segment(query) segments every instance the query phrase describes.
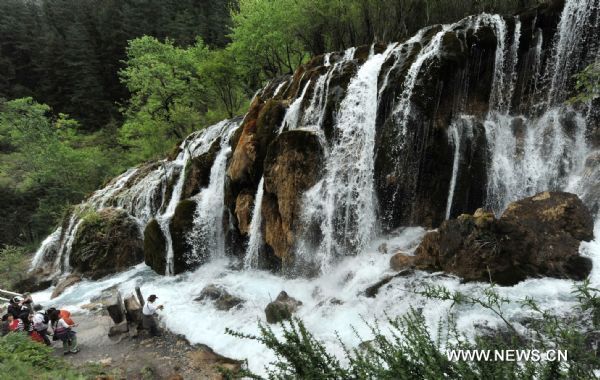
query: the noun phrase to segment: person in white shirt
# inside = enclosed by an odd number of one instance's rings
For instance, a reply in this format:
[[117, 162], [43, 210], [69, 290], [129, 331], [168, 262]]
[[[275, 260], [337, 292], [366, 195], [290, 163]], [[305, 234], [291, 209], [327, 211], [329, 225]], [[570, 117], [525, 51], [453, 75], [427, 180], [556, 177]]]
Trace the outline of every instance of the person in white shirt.
[[159, 336], [157, 324], [155, 317], [157, 311], [163, 309], [163, 305], [156, 305], [157, 296], [153, 294], [148, 297], [148, 298], [142, 310], [142, 324], [144, 329], [149, 329], [152, 336]]
[[63, 344], [63, 351], [64, 355], [75, 354], [79, 352], [77, 341], [76, 332], [71, 329], [76, 325], [70, 324], [64, 319], [66, 318], [61, 317], [58, 310], [50, 315], [50, 319], [53, 330], [54, 340], [61, 340]]
[[51, 342], [48, 336], [49, 318], [47, 314], [41, 311], [37, 311], [33, 316], [32, 320], [33, 328], [43, 338], [44, 342], [47, 346], [51, 346]]

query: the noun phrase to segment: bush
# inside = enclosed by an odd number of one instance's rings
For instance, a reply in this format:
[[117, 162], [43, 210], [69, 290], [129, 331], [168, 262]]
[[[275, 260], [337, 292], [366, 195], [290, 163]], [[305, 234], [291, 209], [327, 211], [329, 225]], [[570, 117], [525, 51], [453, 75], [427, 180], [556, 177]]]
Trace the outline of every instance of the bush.
[[[342, 366], [336, 357], [327, 352], [323, 345], [309, 333], [300, 319], [282, 322], [283, 334], [280, 339], [270, 327], [260, 324], [260, 337], [227, 330], [229, 334], [242, 338], [257, 340], [276, 353], [277, 359], [267, 370], [267, 379], [288, 379], [293, 378], [316, 379], [417, 379], [590, 379], [595, 378], [594, 371], [600, 368], [600, 363], [589, 341], [589, 334], [594, 331], [600, 309], [597, 290], [589, 287], [589, 282], [584, 282], [573, 290], [580, 303], [569, 316], [558, 316], [542, 309], [530, 299], [520, 302], [532, 317], [525, 330], [516, 328], [504, 315], [503, 309], [509, 301], [501, 297], [492, 286], [479, 298], [457, 292], [453, 293], [442, 287], [431, 287], [419, 294], [442, 300], [452, 300], [455, 305], [467, 304], [478, 305], [493, 312], [506, 323], [506, 327], [490, 334], [480, 335], [471, 340], [457, 330], [452, 308], [444, 321], [438, 323], [438, 338], [434, 340], [421, 312], [413, 309], [405, 315], [395, 318], [387, 318], [391, 328], [384, 333], [376, 322], [369, 326], [374, 338], [357, 349], [348, 349], [340, 342], [346, 352], [347, 366]], [[448, 353], [453, 350], [505, 350], [510, 349], [537, 350], [541, 352], [551, 349], [567, 350], [569, 361], [464, 361], [450, 360]], [[238, 375], [260, 379], [258, 375], [246, 371]]]
[[52, 349], [34, 341], [24, 333], [12, 333], [0, 338], [0, 374], [10, 374], [10, 378], [27, 379], [84, 379], [85, 377], [72, 369], [63, 361], [55, 357], [52, 353]]
[[22, 279], [24, 273], [26, 273], [28, 262], [28, 258], [24, 252], [24, 248], [12, 246], [7, 246], [0, 250], [0, 288], [12, 290], [15, 283]]

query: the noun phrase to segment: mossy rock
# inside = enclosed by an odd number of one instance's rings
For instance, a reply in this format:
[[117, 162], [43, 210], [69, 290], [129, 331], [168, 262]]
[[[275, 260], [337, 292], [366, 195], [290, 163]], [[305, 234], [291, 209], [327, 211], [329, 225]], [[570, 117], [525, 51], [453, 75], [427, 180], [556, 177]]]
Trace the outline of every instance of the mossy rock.
[[70, 260], [70, 264], [75, 271], [91, 278], [95, 279], [124, 270], [141, 262], [144, 256], [143, 242], [139, 227], [135, 219], [122, 209], [108, 208], [95, 212], [91, 212], [83, 216], [74, 238]]
[[169, 227], [173, 244], [174, 262], [174, 273], [177, 274], [193, 268], [192, 264], [188, 262], [187, 258], [191, 252], [192, 248], [188, 241], [188, 234], [192, 231], [195, 213], [197, 205], [195, 201], [187, 199], [179, 202], [177, 206]]
[[164, 275], [166, 271], [166, 240], [162, 230], [157, 220], [153, 218], [147, 225], [144, 231], [144, 257], [145, 263], [153, 269], [158, 274]]

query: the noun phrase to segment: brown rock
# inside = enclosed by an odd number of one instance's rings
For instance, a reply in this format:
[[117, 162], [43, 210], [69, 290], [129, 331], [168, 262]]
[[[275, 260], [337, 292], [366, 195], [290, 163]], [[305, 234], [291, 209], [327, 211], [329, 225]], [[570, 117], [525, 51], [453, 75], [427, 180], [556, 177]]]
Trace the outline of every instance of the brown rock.
[[74, 239], [70, 259], [70, 263], [74, 270], [93, 279], [97, 279], [107, 275], [127, 269], [141, 262], [144, 257], [143, 244], [143, 238], [136, 220], [123, 210], [114, 208], [106, 208], [99, 211], [86, 214], [78, 228]]
[[268, 323], [276, 323], [291, 318], [292, 314], [296, 312], [298, 308], [302, 305], [302, 302], [295, 299], [296, 298], [291, 297], [283, 290], [278, 296], [275, 301], [269, 303], [265, 309], [266, 318]]
[[240, 193], [236, 200], [236, 204], [235, 211], [238, 222], [238, 229], [242, 235], [247, 235], [249, 231], [253, 211], [254, 195], [247, 193]]
[[299, 209], [302, 194], [316, 183], [320, 177], [323, 158], [323, 150], [317, 136], [307, 131], [292, 130], [281, 134], [274, 140], [269, 149], [265, 162], [265, 192], [262, 207], [263, 218], [265, 225], [265, 241], [271, 248], [276, 256], [285, 264], [292, 262], [291, 251], [299, 227], [298, 225], [300, 213]]
[[80, 276], [75, 274], [71, 274], [65, 278], [60, 281], [59, 282], [52, 293], [51, 298], [52, 299], [53, 299], [59, 296], [69, 287], [81, 281], [81, 277]]
[[136, 296], [132, 294], [126, 298], [125, 297], [124, 303], [127, 319], [135, 323], [140, 323], [142, 318], [142, 307], [139, 302]]
[[415, 256], [408, 256], [405, 252], [399, 251], [391, 257], [390, 262], [390, 267], [395, 271], [399, 271], [405, 269], [414, 267], [415, 260]]
[[529, 277], [549, 276], [559, 278], [584, 279], [591, 270], [591, 261], [587, 258], [579, 256], [579, 245], [581, 240], [593, 239], [593, 226], [590, 213], [575, 194], [557, 192], [545, 192], [511, 204], [498, 220], [490, 213], [479, 210], [473, 215], [463, 214], [457, 219], [444, 222], [440, 228], [427, 234], [416, 251], [416, 268], [428, 270], [441, 270], [458, 275], [468, 281], [491, 281], [504, 285], [512, 285]]
[[184, 186], [182, 190], [182, 195], [181, 199], [186, 199], [191, 197], [200, 192], [201, 188], [207, 187], [210, 179], [210, 172], [215, 159], [220, 149], [221, 138], [217, 138], [211, 145], [207, 152], [191, 159], [184, 172], [185, 178]]

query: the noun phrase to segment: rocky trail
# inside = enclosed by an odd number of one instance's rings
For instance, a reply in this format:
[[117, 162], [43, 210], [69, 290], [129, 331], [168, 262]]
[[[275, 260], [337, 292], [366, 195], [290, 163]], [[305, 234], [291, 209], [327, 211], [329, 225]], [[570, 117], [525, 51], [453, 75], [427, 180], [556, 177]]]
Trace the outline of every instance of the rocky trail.
[[221, 356], [205, 345], [192, 345], [183, 337], [163, 329], [163, 334], [158, 337], [151, 337], [146, 331], [133, 329], [128, 332], [115, 337], [109, 337], [108, 333], [113, 323], [110, 317], [101, 311], [92, 311], [88, 313], [79, 313], [73, 314], [73, 320], [78, 324], [75, 329], [77, 333], [80, 353], [63, 356], [61, 342], [54, 342], [53, 347], [57, 356], [64, 357], [66, 361], [78, 368], [89, 366], [99, 366], [98, 371], [105, 375], [98, 375], [98, 379], [221, 379], [220, 367], [224, 369], [235, 370], [240, 368], [240, 362]]

